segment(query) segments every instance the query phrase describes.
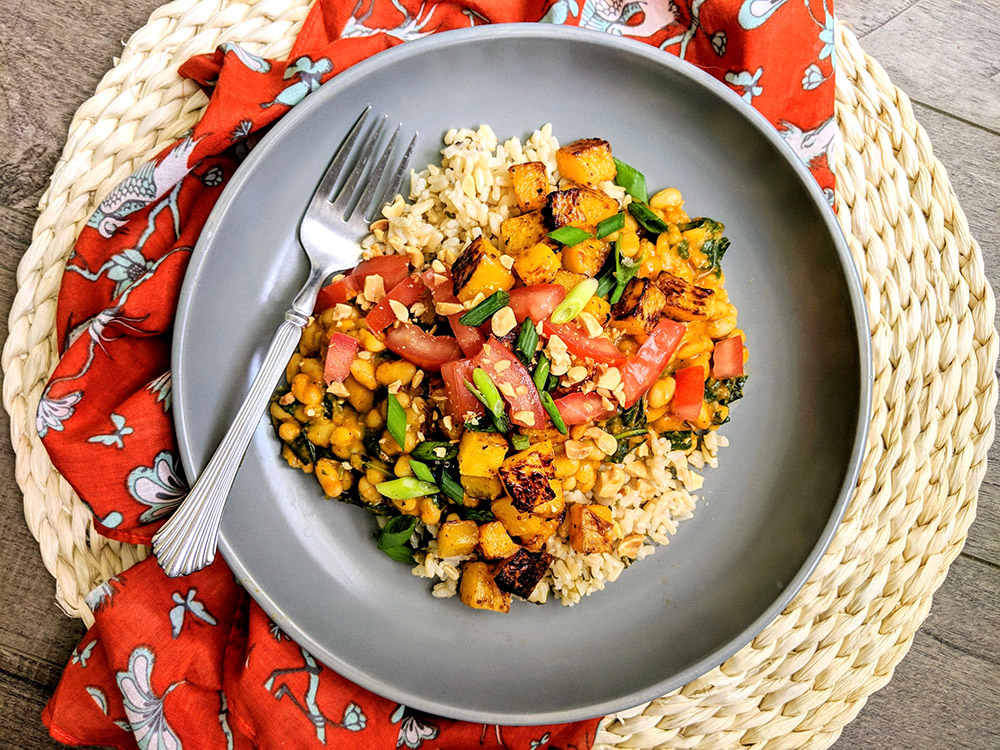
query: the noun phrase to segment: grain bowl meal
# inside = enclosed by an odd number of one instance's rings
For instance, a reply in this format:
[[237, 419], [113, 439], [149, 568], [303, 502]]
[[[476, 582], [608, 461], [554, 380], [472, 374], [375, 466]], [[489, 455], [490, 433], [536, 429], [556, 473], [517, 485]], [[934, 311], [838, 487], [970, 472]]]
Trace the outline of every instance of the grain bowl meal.
[[727, 443], [716, 431], [742, 393], [747, 352], [720, 264], [729, 245], [720, 222], [686, 214], [680, 192], [671, 186], [649, 196], [642, 172], [614, 157], [609, 142], [591, 137], [560, 148], [547, 124], [522, 143], [515, 137], [501, 144], [488, 126], [446, 133], [441, 163], [411, 175], [410, 202], [397, 196], [361, 243], [365, 260], [324, 287], [286, 372], [288, 385], [276, 391], [269, 408], [288, 465], [314, 475], [326, 496], [364, 507], [377, 516], [374, 547], [434, 582], [433, 596], [454, 596], [471, 607], [507, 613], [513, 596], [541, 604], [551, 596], [568, 605], [614, 581], [628, 565], [654, 552], [694, 510], [701, 468], [716, 465], [717, 449]]

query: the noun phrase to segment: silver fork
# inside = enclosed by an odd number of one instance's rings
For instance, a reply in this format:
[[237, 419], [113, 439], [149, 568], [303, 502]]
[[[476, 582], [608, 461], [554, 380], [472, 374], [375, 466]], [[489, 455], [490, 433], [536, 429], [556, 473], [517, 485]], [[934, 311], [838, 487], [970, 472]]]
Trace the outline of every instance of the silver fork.
[[226, 500], [251, 438], [273, 391], [299, 341], [302, 329], [307, 324], [323, 281], [334, 271], [352, 267], [361, 259], [358, 242], [366, 232], [376, 210], [397, 193], [407, 170], [417, 136], [413, 136], [379, 201], [374, 200], [378, 184], [388, 164], [402, 127], [398, 126], [376, 163], [360, 196], [355, 200], [357, 188], [383, 130], [387, 117], [383, 116], [363, 146], [354, 166], [346, 175], [342, 186], [335, 191], [336, 182], [344, 175], [356, 143], [370, 115], [370, 106], [364, 111], [336, 154], [319, 184], [299, 225], [298, 238], [311, 263], [307, 281], [295, 297], [275, 335], [247, 394], [228, 431], [186, 498], [152, 540], [153, 553], [168, 576], [187, 575], [208, 565], [215, 558], [218, 534]]

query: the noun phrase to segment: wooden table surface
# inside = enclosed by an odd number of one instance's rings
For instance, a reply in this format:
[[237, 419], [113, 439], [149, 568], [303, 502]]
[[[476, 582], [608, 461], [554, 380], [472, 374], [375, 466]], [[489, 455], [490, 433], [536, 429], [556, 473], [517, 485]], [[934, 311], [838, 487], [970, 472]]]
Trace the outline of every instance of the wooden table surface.
[[[928, 132], [936, 153], [945, 165], [983, 253], [990, 280], [1000, 279], [1000, 128], [1000, 0], [837, 0], [838, 17], [855, 30], [864, 48], [884, 65], [894, 83], [910, 95], [917, 118]], [[836, 748], [963, 748], [982, 750], [1000, 748], [1000, 472], [996, 467], [1000, 444], [990, 452], [991, 463], [979, 498], [979, 511], [962, 555], [956, 560], [910, 650], [887, 687], [874, 694], [854, 722], [847, 726]], [[64, 143], [72, 114], [91, 93], [130, 33], [142, 25], [158, 0], [1, 0], [0, 5], [0, 235], [0, 310], [7, 311], [16, 289], [15, 268], [29, 242], [38, 202]], [[0, 528], [0, 748], [59, 748], [47, 735], [38, 717], [84, 627], [64, 616], [54, 602], [54, 583], [23, 520], [22, 498], [16, 485], [7, 414], [0, 412], [0, 510], [7, 521]], [[0, 325], [0, 341], [7, 336], [6, 315]]]

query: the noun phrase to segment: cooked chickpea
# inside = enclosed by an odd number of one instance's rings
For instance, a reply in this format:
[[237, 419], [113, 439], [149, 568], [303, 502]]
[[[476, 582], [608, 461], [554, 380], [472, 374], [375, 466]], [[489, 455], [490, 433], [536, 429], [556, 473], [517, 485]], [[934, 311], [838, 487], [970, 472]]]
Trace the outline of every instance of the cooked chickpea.
[[581, 425], [574, 425], [569, 428], [569, 435], [571, 439], [578, 441], [582, 440], [586, 431], [590, 427], [586, 423]]
[[708, 429], [711, 425], [712, 417], [707, 404], [703, 402], [702, 404], [700, 413], [697, 419], [692, 423], [695, 428], [701, 430]]
[[351, 405], [357, 412], [362, 413], [367, 412], [372, 409], [374, 402], [374, 395], [373, 391], [363, 387], [354, 377], [350, 376], [344, 381], [344, 385], [348, 392], [348, 400]]
[[284, 422], [292, 419], [291, 415], [286, 412], [277, 402], [271, 402], [269, 406], [269, 414], [275, 419], [281, 422]]
[[579, 467], [579, 460], [571, 459], [562, 454], [557, 454], [554, 460], [553, 465], [556, 478], [563, 479], [574, 476]]
[[410, 406], [411, 400], [409, 394], [404, 391], [400, 390], [395, 395], [398, 402], [401, 406], [405, 409]]
[[657, 209], [665, 209], [679, 207], [683, 202], [681, 192], [675, 188], [666, 188], [659, 191], [652, 196], [649, 201], [649, 207]]
[[379, 482], [372, 482], [366, 477], [359, 479], [358, 488], [359, 495], [362, 499], [370, 504], [377, 504], [381, 501], [382, 495], [375, 487], [376, 484], [384, 480], [380, 477]]
[[375, 377], [375, 372], [373, 364], [368, 360], [357, 358], [352, 363], [350, 370], [351, 374], [356, 380], [359, 383], [366, 388], [373, 391], [377, 388], [378, 383]]
[[347, 459], [353, 451], [355, 444], [353, 437], [350, 432], [345, 426], [342, 425], [335, 428], [332, 432], [330, 439], [330, 445], [331, 449], [338, 458]]
[[[370, 484], [374, 485], [380, 483], [388, 478], [382, 471], [372, 467], [365, 470], [365, 478]], [[359, 482], [359, 488], [361, 486]]]
[[278, 432], [281, 439], [286, 442], [292, 442], [298, 437], [301, 431], [301, 425], [295, 421], [290, 420], [282, 423], [279, 427]]
[[385, 362], [379, 365], [375, 373], [377, 381], [382, 385], [387, 386], [395, 382], [399, 382], [404, 386], [409, 385], [416, 373], [416, 366], [413, 364], [404, 360]]
[[378, 410], [370, 410], [365, 417], [365, 423], [368, 428], [373, 429], [379, 429], [384, 425], [385, 419]]
[[299, 352], [295, 352], [290, 359], [285, 371], [286, 381], [290, 383], [299, 372], [300, 364], [303, 358]]
[[300, 372], [305, 374], [314, 381], [318, 383], [323, 381], [324, 375], [324, 367], [317, 359], [311, 358], [305, 358], [301, 360], [300, 368]]
[[366, 329], [362, 329], [360, 332], [358, 337], [361, 344], [365, 350], [373, 353], [377, 353], [385, 350], [386, 348], [385, 344], [381, 341], [370, 331]]
[[409, 455], [402, 455], [397, 460], [394, 466], [394, 472], [397, 477], [406, 477], [413, 476], [413, 471], [409, 464]]
[[342, 494], [344, 488], [343, 476], [344, 472], [338, 464], [326, 458], [317, 460], [315, 468], [317, 479], [327, 497], [335, 498]]
[[323, 391], [315, 381], [304, 373], [300, 373], [293, 378], [291, 385], [291, 391], [294, 397], [306, 407], [314, 407], [319, 405], [323, 399]]
[[596, 475], [595, 462], [587, 461], [582, 463], [576, 474], [576, 489], [584, 492], [588, 492], [592, 490], [596, 481]]
[[312, 319], [305, 327], [302, 331], [299, 348], [302, 353], [306, 355], [311, 355], [318, 352], [323, 334], [322, 328], [318, 320]]
[[719, 339], [727, 337], [736, 327], [737, 321], [736, 315], [727, 315], [718, 320], [709, 322], [706, 326], [706, 333], [714, 339]]
[[653, 409], [657, 409], [665, 406], [672, 398], [675, 388], [675, 381], [673, 377], [667, 377], [656, 381], [652, 387], [647, 397], [647, 405]]
[[391, 501], [403, 514], [412, 515], [417, 515], [418, 499], [416, 498], [408, 498], [406, 499], [392, 499]]
[[331, 436], [335, 429], [334, 424], [328, 420], [324, 419], [319, 419], [310, 423], [306, 432], [307, 437], [313, 444], [321, 446], [329, 446], [331, 441]]
[[636, 256], [639, 252], [640, 244], [638, 235], [634, 232], [623, 232], [619, 240], [619, 247], [622, 254], [627, 257], [631, 258]]
[[427, 525], [435, 525], [439, 523], [442, 513], [441, 509], [429, 498], [425, 497], [420, 499], [420, 517], [422, 522]]
[[618, 343], [618, 347], [621, 353], [626, 357], [634, 355], [638, 351], [638, 346], [632, 338], [624, 338]]
[[667, 409], [666, 405], [655, 408], [650, 407], [647, 403], [646, 412], [646, 416], [647, 422], [654, 422], [666, 413]]

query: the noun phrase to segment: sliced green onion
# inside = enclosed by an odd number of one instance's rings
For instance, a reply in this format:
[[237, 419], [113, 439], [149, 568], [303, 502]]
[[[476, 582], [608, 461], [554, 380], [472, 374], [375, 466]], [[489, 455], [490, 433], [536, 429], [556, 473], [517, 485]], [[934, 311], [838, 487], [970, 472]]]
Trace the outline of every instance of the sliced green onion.
[[434, 483], [420, 480], [415, 477], [405, 477], [376, 484], [375, 487], [379, 493], [391, 499], [396, 499], [400, 500], [426, 496], [435, 494], [440, 491]]
[[617, 168], [615, 183], [620, 186], [625, 188], [627, 193], [636, 201], [643, 203], [648, 203], [648, 197], [646, 183], [644, 175], [633, 167], [613, 157], [614, 162]]
[[703, 226], [707, 220], [705, 217], [700, 217], [693, 220], [683, 223], [677, 225], [679, 231], [683, 232]]
[[460, 504], [464, 502], [464, 490], [461, 484], [453, 478], [447, 470], [443, 470], [441, 478], [441, 490], [446, 495], [454, 502]]
[[540, 396], [541, 402], [552, 421], [554, 425], [560, 433], [564, 435], [568, 433], [568, 429], [559, 412], [552, 398], [550, 393], [546, 391], [541, 391]]
[[427, 465], [416, 459], [412, 458], [412, 453], [408, 463], [416, 478], [424, 482], [433, 483], [435, 482], [434, 476]]
[[515, 351], [524, 363], [528, 364], [533, 359], [539, 338], [536, 327], [530, 316], [525, 318], [515, 343]]
[[418, 520], [416, 516], [402, 515], [390, 518], [386, 524], [376, 535], [378, 548], [383, 550], [404, 545], [408, 542]]
[[473, 380], [477, 389], [482, 396], [484, 405], [490, 413], [498, 430], [506, 433], [509, 429], [509, 423], [507, 419], [504, 402], [497, 388], [484, 369], [476, 367], [473, 372]]
[[405, 411], [394, 394], [389, 394], [387, 408], [387, 428], [390, 434], [396, 441], [400, 449], [404, 449], [405, 443], [407, 421]]
[[411, 453], [411, 458], [415, 458], [421, 461], [444, 461], [452, 459], [456, 457], [458, 453], [458, 446], [452, 443], [441, 441], [424, 441], [418, 445]]
[[598, 279], [590, 278], [580, 282], [571, 290], [551, 314], [551, 321], [555, 324], [561, 324], [569, 322], [579, 315], [583, 308], [595, 294], [599, 285]]
[[464, 314], [459, 319], [459, 323], [466, 326], [475, 327], [483, 324], [494, 314], [509, 303], [510, 295], [505, 291], [500, 290], [494, 293]]
[[626, 286], [637, 274], [642, 262], [642, 257], [634, 261], [630, 261], [621, 257], [619, 243], [615, 242], [615, 258], [616, 266], [615, 273], [616, 285], [609, 299], [610, 304], [616, 304], [620, 299]]
[[464, 380], [465, 386], [470, 393], [478, 399], [483, 406], [489, 409], [489, 405], [484, 395], [471, 383], [467, 380]]
[[615, 276], [614, 267], [601, 274], [598, 278], [598, 286], [595, 296], [605, 297], [614, 289], [617, 283], [617, 280]]
[[493, 433], [497, 433], [498, 431], [492, 419], [487, 419], [484, 417], [477, 417], [464, 422], [464, 429], [467, 431]]
[[545, 390], [550, 369], [550, 363], [546, 355], [543, 352], [539, 357], [538, 363], [533, 374], [533, 381], [536, 386], [536, 389], [540, 392]]
[[653, 210], [643, 203], [638, 203], [634, 202], [629, 204], [628, 209], [635, 219], [648, 231], [654, 234], [658, 234], [668, 231], [669, 227]]
[[520, 434], [512, 435], [512, 444], [515, 450], [521, 451], [530, 447], [530, 441], [528, 437]]
[[624, 213], [620, 212], [599, 222], [596, 228], [596, 238], [601, 239], [612, 233], [620, 230], [624, 227], [625, 223]]
[[565, 226], [548, 233], [547, 237], [564, 245], [571, 246], [580, 243], [595, 236], [584, 230], [573, 226]]

